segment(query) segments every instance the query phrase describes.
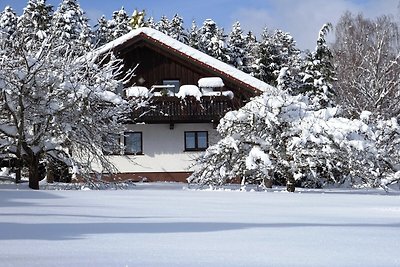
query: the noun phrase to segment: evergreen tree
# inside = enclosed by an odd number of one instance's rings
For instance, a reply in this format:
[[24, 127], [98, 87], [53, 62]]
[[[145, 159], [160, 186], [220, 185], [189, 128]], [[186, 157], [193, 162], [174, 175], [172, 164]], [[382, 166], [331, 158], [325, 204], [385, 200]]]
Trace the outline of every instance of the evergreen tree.
[[113, 12], [112, 18], [108, 23], [108, 28], [112, 35], [112, 40], [117, 39], [117, 38], [126, 34], [132, 30], [132, 28], [130, 25], [130, 18], [127, 14], [123, 7], [121, 7], [121, 9]]
[[169, 33], [170, 28], [170, 24], [169, 20], [166, 16], [162, 16], [160, 20], [156, 24], [156, 29], [161, 32], [168, 35]]
[[264, 29], [262, 36], [262, 39], [259, 46], [257, 61], [257, 68], [255, 72], [255, 76], [260, 79], [272, 85], [276, 85], [277, 83], [276, 78], [277, 80], [281, 68], [291, 66], [299, 61], [300, 57], [300, 50], [296, 48], [295, 41], [291, 35], [280, 30], [276, 30], [271, 34], [268, 29]]
[[73, 49], [76, 47], [80, 47], [80, 51], [79, 54], [81, 55], [90, 49], [93, 38], [92, 32], [90, 27], [88, 23], [88, 19], [78, 3], [77, 0], [63, 0], [56, 11], [54, 13], [52, 21], [52, 25], [55, 36], [54, 37], [58, 39], [59, 43], [63, 46], [60, 52], [64, 53], [67, 51], [73, 51], [78, 54], [78, 51]]
[[195, 21], [192, 21], [191, 28], [189, 29], [188, 38], [188, 45], [196, 49], [199, 49], [199, 45], [200, 39], [199, 30]]
[[229, 35], [228, 42], [229, 52], [230, 62], [228, 62], [240, 70], [244, 70], [245, 68], [246, 61], [248, 52], [246, 50], [246, 41], [241, 28], [240, 23], [241, 22], [235, 22]]
[[203, 25], [199, 30], [199, 35], [200, 37], [198, 45], [198, 49], [203, 52], [211, 56], [224, 62], [229, 62], [229, 58], [228, 51], [226, 44], [226, 37], [223, 31], [223, 29], [219, 29], [214, 21], [210, 19], [206, 19], [203, 24]]
[[99, 19], [98, 20], [98, 24], [96, 25], [95, 26], [96, 29], [94, 33], [94, 45], [95, 47], [99, 47], [113, 40], [114, 40], [111, 29], [110, 30], [109, 24], [107, 20], [104, 15]]
[[173, 18], [170, 21], [169, 30], [168, 35], [177, 40], [183, 43], [188, 44], [188, 36], [185, 31], [183, 25], [183, 18], [181, 17], [177, 14], [175, 14]]
[[259, 45], [255, 36], [250, 30], [246, 35], [245, 40], [245, 55], [243, 67], [243, 71], [252, 75], [253, 76], [255, 76], [256, 66], [256, 60], [258, 53]]
[[15, 31], [17, 27], [17, 16], [13, 9], [9, 6], [6, 6], [4, 10], [0, 13], [0, 37], [3, 39], [8, 39]]
[[21, 31], [25, 32], [30, 40], [35, 40], [40, 41], [46, 38], [49, 32], [51, 26], [51, 22], [53, 10], [53, 6], [46, 4], [46, 0], [29, 0], [26, 7], [24, 9], [22, 16], [19, 18], [18, 25]]
[[326, 35], [332, 28], [332, 24], [328, 23], [323, 25], [319, 33], [315, 51], [307, 54], [306, 58], [302, 67], [302, 72], [301, 74], [303, 82], [301, 89], [302, 92], [308, 92], [313, 98], [314, 104], [319, 105], [322, 107], [331, 106], [334, 95], [332, 83], [335, 79], [335, 73], [333, 63], [333, 56], [331, 51], [326, 42]]

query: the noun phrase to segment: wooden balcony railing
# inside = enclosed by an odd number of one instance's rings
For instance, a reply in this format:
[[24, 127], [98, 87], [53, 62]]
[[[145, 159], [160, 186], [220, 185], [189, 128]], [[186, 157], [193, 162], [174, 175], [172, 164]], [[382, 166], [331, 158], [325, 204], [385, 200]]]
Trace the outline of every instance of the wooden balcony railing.
[[224, 116], [226, 112], [234, 109], [233, 101], [229, 97], [223, 96], [203, 96], [199, 101], [193, 97], [186, 97], [184, 100], [177, 97], [161, 96], [153, 97], [149, 106], [140, 108], [132, 112], [132, 119], [137, 122], [143, 122], [164, 123], [168, 122], [172, 123], [177, 122], [209, 122], [218, 120]]

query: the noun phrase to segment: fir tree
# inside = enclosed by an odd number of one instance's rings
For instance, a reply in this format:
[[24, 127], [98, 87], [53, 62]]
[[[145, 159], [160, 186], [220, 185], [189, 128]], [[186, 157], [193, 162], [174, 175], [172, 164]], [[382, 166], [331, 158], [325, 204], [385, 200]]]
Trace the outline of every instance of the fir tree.
[[275, 85], [277, 84], [276, 80], [278, 77], [281, 68], [290, 66], [299, 61], [300, 50], [296, 48], [294, 39], [291, 35], [280, 30], [277, 30], [272, 33], [270, 33], [268, 29], [264, 29], [262, 36], [262, 39], [258, 49], [259, 54], [257, 60], [257, 67], [255, 75], [258, 78], [270, 84]]
[[8, 39], [15, 31], [17, 27], [17, 16], [13, 9], [9, 6], [6, 6], [4, 10], [0, 13], [0, 32], [1, 38]]
[[[56, 11], [54, 13], [52, 21], [52, 26], [54, 31], [55, 37], [64, 48], [59, 51], [62, 53], [72, 49], [77, 46], [81, 48], [81, 52], [78, 54], [83, 54], [90, 49], [93, 38], [92, 32], [90, 27], [88, 23], [88, 19], [78, 3], [77, 0], [63, 0]], [[75, 53], [79, 51], [74, 50]]]
[[199, 35], [200, 37], [198, 45], [199, 50], [211, 56], [224, 62], [229, 62], [229, 58], [228, 51], [226, 44], [226, 37], [222, 29], [218, 28], [215, 22], [210, 19], [206, 19], [203, 24], [203, 25], [199, 30]]
[[94, 38], [94, 46], [97, 47], [101, 46], [113, 40], [114, 38], [111, 31], [107, 20], [104, 15], [99, 19], [98, 20], [98, 24], [96, 25], [95, 26], [96, 29], [94, 33], [95, 37]]
[[240, 23], [241, 22], [235, 22], [229, 35], [228, 42], [229, 52], [230, 62], [228, 62], [240, 70], [244, 70], [245, 68], [245, 63], [247, 54], [246, 47], [246, 41], [241, 28]]
[[191, 28], [189, 29], [188, 38], [188, 45], [196, 49], [199, 49], [199, 45], [200, 39], [199, 30], [195, 21], [192, 21]]
[[333, 63], [332, 64], [333, 58], [332, 53], [326, 42], [326, 35], [332, 28], [332, 24], [328, 23], [323, 25], [319, 33], [315, 51], [307, 54], [306, 58], [302, 67], [302, 74], [303, 84], [301, 90], [310, 94], [314, 97], [315, 104], [324, 107], [333, 105], [332, 100], [334, 95], [332, 83], [335, 79], [335, 73]]
[[185, 31], [183, 25], [183, 18], [181, 17], [177, 14], [175, 14], [173, 18], [170, 21], [169, 26], [169, 30], [168, 35], [177, 40], [183, 43], [188, 44], [188, 36]]
[[29, 0], [27, 5], [24, 9], [23, 13], [18, 22], [18, 26], [22, 31], [28, 35], [30, 40], [35, 40], [40, 41], [46, 38], [50, 30], [53, 10], [53, 5], [46, 5], [46, 0]]
[[170, 24], [169, 20], [166, 16], [162, 16], [160, 20], [156, 24], [156, 29], [161, 32], [168, 35], [169, 33], [170, 28]]
[[132, 28], [130, 25], [130, 18], [127, 14], [123, 6], [120, 10], [116, 11], [113, 12], [112, 18], [108, 23], [108, 28], [112, 35], [112, 39], [117, 39], [117, 38], [126, 34], [132, 30]]

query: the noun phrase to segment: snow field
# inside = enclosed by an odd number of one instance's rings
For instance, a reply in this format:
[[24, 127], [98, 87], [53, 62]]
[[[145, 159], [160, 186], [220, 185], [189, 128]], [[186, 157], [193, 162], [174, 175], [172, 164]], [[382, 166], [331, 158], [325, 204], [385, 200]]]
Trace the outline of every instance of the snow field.
[[166, 184], [144, 185], [139, 184], [134, 190], [118, 191], [39, 191], [3, 189], [0, 184], [0, 258], [2, 266], [199, 266], [399, 266], [398, 248], [400, 244], [398, 236], [400, 224], [400, 198], [399, 194], [389, 195], [376, 191], [369, 192], [344, 190], [330, 191], [302, 191], [292, 194], [277, 190], [273, 192], [203, 191], [183, 189], [184, 185], [170, 185]]

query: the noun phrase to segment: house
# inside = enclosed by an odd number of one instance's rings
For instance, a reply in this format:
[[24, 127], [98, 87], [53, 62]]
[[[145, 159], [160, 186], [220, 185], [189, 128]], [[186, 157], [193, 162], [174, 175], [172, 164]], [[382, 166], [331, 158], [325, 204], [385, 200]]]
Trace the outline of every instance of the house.
[[143, 107], [135, 111], [132, 115], [132, 121], [128, 123], [125, 132], [115, 134], [115, 142], [123, 144], [123, 148], [110, 151], [110, 159], [118, 169], [118, 178], [125, 179], [156, 181], [185, 181], [191, 172], [194, 159], [200, 155], [208, 146], [217, 142], [219, 138], [216, 128], [220, 118], [228, 111], [241, 107], [252, 97], [270, 89], [269, 85], [224, 63], [178, 41], [156, 30], [148, 28], [139, 28], [107, 44], [98, 50], [99, 54], [112, 50], [118, 57], [123, 58], [125, 66], [129, 68], [137, 66], [135, 70], [135, 76], [126, 84], [125, 95], [129, 97], [152, 93], [152, 104], [148, 107]]

